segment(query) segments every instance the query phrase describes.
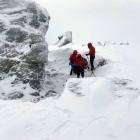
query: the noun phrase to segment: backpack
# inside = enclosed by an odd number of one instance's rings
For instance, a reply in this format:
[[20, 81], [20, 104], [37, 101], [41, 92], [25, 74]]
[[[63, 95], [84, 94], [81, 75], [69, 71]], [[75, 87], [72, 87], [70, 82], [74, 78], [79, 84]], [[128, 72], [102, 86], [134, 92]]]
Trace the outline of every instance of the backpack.
[[88, 62], [86, 58], [83, 58], [83, 62], [82, 65], [84, 69], [87, 69], [88, 67]]

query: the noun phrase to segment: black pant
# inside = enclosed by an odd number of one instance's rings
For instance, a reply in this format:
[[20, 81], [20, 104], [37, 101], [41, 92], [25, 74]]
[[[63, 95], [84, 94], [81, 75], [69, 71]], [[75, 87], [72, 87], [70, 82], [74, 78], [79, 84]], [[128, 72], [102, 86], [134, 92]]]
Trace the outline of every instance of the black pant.
[[81, 74], [81, 77], [85, 77], [84, 76], [84, 68], [81, 66], [77, 66], [76, 70], [77, 68], [77, 78], [79, 78]]
[[73, 66], [70, 71], [70, 77], [73, 73], [76, 74], [77, 73], [76, 66]]
[[90, 56], [90, 60], [91, 70], [94, 70], [95, 69], [94, 64], [94, 62], [95, 56]]

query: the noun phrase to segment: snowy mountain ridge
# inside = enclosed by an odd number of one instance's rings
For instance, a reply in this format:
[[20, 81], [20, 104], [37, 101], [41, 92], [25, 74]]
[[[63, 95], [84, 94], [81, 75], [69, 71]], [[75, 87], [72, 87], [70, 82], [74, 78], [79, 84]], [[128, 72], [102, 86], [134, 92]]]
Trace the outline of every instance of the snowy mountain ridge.
[[[139, 50], [139, 46], [127, 45], [119, 45], [108, 43], [105, 46], [101, 45], [95, 45], [96, 51], [95, 65], [96, 69], [94, 72], [96, 76], [92, 75], [90, 71], [86, 70], [84, 78], [78, 78], [74, 75], [71, 77], [69, 76], [70, 66], [68, 65], [69, 61], [69, 55], [76, 49], [84, 58], [88, 50], [87, 45], [81, 45], [69, 44], [64, 47], [60, 48], [57, 46], [47, 46], [44, 38], [44, 34], [48, 28], [49, 18], [50, 18], [48, 14], [44, 14], [42, 23], [40, 23], [40, 12], [42, 13], [37, 5], [31, 4], [28, 8], [20, 0], [0, 0], [0, 4], [2, 4], [0, 14], [0, 42], [0, 99], [0, 139], [3, 140], [85, 140], [140, 140], [140, 114], [139, 110], [140, 102], [140, 80], [139, 75], [140, 67], [139, 58], [140, 60]], [[20, 18], [26, 15], [30, 20], [26, 22], [25, 18], [16, 20], [16, 18]], [[22, 4], [22, 8], [17, 6], [15, 2]], [[7, 3], [13, 11], [11, 13], [7, 7]], [[35, 24], [34, 20], [39, 21]], [[23, 42], [19, 42], [22, 38]], [[21, 100], [14, 100], [16, 99], [23, 99]], [[42, 32], [43, 27], [45, 30]]]

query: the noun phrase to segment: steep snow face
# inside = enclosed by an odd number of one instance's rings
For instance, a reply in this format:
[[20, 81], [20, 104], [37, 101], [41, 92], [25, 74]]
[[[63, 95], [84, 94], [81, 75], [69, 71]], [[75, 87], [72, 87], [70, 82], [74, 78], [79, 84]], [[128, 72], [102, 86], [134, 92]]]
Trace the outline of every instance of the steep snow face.
[[38, 96], [41, 89], [41, 82], [43, 78], [45, 68], [45, 64], [48, 58], [48, 49], [47, 44], [45, 41], [45, 35], [48, 29], [50, 17], [47, 11], [42, 8], [38, 5], [33, 2], [29, 1], [19, 0], [0, 0], [0, 98], [9, 99], [13, 99], [20, 98], [24, 96], [29, 96], [31, 95]]

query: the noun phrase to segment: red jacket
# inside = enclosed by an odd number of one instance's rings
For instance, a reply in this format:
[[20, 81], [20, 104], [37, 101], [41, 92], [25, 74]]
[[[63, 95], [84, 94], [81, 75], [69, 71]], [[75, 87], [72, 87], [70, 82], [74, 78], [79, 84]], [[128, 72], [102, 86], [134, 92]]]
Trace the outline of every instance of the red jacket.
[[77, 67], [78, 66], [82, 66], [83, 62], [83, 58], [81, 57], [79, 58], [77, 58], [75, 63]]
[[89, 49], [89, 55], [91, 56], [95, 56], [95, 48], [92, 46], [90, 46]]
[[76, 62], [76, 58], [77, 54], [71, 54], [69, 60], [72, 62]]

